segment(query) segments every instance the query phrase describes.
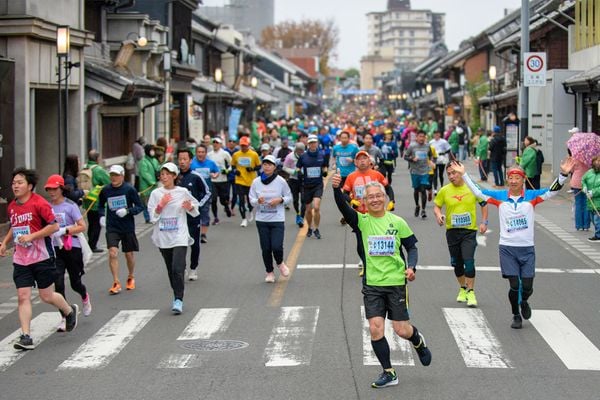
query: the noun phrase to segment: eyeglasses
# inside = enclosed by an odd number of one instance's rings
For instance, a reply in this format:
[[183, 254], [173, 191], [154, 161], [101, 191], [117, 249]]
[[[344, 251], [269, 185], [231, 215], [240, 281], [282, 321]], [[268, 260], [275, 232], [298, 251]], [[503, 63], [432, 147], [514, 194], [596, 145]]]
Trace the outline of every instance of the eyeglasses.
[[385, 195], [381, 193], [376, 193], [378, 194], [374, 194], [366, 196], [366, 198], [368, 201], [384, 199], [385, 197]]

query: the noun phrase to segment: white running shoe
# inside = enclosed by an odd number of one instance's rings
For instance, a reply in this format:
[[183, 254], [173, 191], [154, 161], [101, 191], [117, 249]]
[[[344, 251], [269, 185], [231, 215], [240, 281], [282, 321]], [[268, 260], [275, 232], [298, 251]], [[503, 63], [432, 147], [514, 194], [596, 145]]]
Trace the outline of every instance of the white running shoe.
[[275, 281], [275, 276], [273, 272], [269, 272], [271, 273], [267, 273], [265, 278], [265, 282], [270, 283], [274, 283]]
[[188, 279], [191, 281], [196, 281], [198, 278], [197, 270], [190, 270], [188, 274]]
[[61, 321], [58, 325], [57, 328], [57, 332], [66, 332], [66, 318], [64, 317], [62, 317]]
[[86, 317], [90, 315], [92, 311], [92, 307], [89, 292], [86, 297], [87, 300], [82, 300], [82, 311], [84, 316]]
[[247, 227], [248, 225], [248, 221], [247, 219], [243, 219], [240, 225], [242, 227]]
[[288, 277], [289, 275], [289, 269], [285, 263], [283, 261], [282, 263], [278, 265], [279, 270], [281, 275], [285, 277]]
[[254, 214], [254, 210], [250, 212], [249, 213], [248, 218], [248, 222], [252, 222], [253, 221], [255, 217]]

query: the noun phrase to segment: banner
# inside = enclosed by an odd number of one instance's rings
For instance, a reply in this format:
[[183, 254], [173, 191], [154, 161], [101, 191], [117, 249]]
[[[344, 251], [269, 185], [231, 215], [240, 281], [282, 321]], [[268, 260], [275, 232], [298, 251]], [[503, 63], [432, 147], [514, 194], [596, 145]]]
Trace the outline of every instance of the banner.
[[229, 121], [229, 129], [228, 133], [229, 139], [232, 139], [237, 141], [238, 137], [237, 133], [242, 111], [242, 109], [232, 107], [230, 112]]

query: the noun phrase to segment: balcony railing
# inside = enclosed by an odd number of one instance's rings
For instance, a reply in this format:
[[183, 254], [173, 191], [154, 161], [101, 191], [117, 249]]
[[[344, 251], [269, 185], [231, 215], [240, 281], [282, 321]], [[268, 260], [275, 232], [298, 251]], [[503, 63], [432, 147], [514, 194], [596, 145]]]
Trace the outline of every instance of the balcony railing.
[[575, 47], [577, 51], [598, 45], [600, 44], [600, 0], [577, 0], [575, 7]]

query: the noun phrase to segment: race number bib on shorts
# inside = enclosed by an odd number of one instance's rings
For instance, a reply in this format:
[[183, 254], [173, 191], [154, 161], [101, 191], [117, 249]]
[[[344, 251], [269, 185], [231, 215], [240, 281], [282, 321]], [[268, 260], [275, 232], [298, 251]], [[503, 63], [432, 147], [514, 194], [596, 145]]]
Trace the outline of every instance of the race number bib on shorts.
[[178, 229], [178, 218], [176, 217], [161, 217], [159, 220], [159, 230], [165, 232], [163, 231], [170, 232], [177, 231]]
[[55, 213], [56, 220], [61, 228], [67, 226], [66, 219], [66, 214], [64, 213]]
[[390, 256], [394, 255], [395, 249], [395, 236], [391, 235], [383, 235], [379, 236], [368, 236], [368, 256]]
[[238, 162], [239, 166], [244, 167], [250, 167], [251, 165], [251, 158], [247, 157], [240, 157], [239, 159], [238, 157]]
[[127, 200], [125, 195], [120, 195], [122, 196], [109, 197], [107, 201], [109, 209], [112, 211], [115, 211], [122, 208], [127, 208]]
[[456, 228], [461, 227], [470, 226], [471, 224], [471, 214], [469, 213], [464, 213], [460, 214], [452, 214], [451, 217], [451, 226]]
[[308, 167], [307, 170], [307, 177], [310, 178], [317, 178], [321, 176], [321, 168], [319, 167]]
[[528, 221], [526, 216], [524, 215], [517, 215], [519, 216], [507, 217], [506, 222], [507, 232], [514, 232], [528, 229]]

